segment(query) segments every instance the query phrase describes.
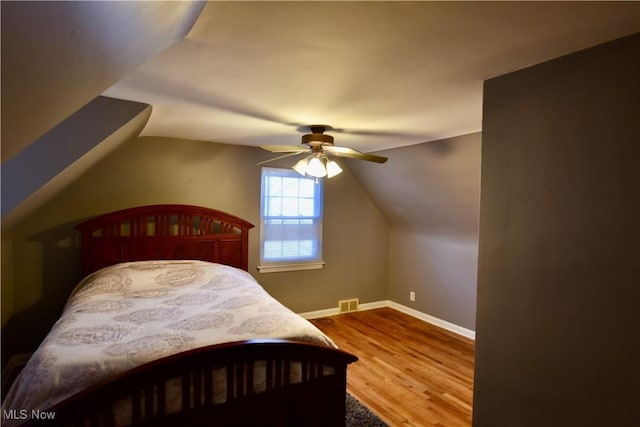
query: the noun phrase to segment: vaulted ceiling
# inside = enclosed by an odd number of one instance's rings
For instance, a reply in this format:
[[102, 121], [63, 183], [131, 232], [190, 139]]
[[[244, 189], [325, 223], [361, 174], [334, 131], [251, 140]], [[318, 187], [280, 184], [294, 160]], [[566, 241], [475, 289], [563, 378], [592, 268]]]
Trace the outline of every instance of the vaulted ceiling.
[[[346, 145], [366, 152], [396, 148], [481, 131], [482, 80], [640, 31], [640, 2], [296, 2], [54, 1], [48, 2], [2, 1], [2, 143], [3, 183], [7, 162], [33, 143], [56, 144], [47, 134], [101, 95], [151, 105], [151, 115], [139, 135], [156, 135], [243, 145], [298, 144], [307, 124], [326, 124], [332, 126], [337, 145]], [[96, 141], [88, 141], [78, 156], [97, 147]], [[30, 161], [25, 157], [17, 170]], [[97, 116], [92, 120], [108, 120]]]
[[155, 110], [142, 133], [248, 145], [297, 143], [305, 125], [319, 123], [334, 126], [338, 143], [370, 152], [480, 131], [483, 80], [639, 30], [640, 26], [640, 7], [629, 4], [558, 2], [208, 2], [187, 36], [108, 89], [105, 95], [152, 104]]
[[24, 2], [2, 2], [2, 140], [3, 162], [99, 94], [151, 104], [154, 112], [142, 133], [247, 145], [298, 143], [302, 125], [321, 123], [335, 127], [339, 142], [368, 152], [460, 135], [481, 130], [482, 80], [640, 30], [640, 5], [636, 2], [211, 2]]

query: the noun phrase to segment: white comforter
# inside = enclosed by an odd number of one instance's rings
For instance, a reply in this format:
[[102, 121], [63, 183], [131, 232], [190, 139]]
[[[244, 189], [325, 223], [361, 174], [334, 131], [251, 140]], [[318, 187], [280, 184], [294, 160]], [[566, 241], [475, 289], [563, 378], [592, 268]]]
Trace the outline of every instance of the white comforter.
[[200, 261], [145, 261], [120, 264], [100, 270], [84, 279], [73, 292], [61, 317], [29, 361], [4, 400], [3, 409], [26, 410], [38, 409], [43, 410], [93, 384], [143, 363], [175, 353], [205, 345], [259, 338], [277, 338], [301, 340], [335, 347], [334, 343], [314, 326], [273, 299], [247, 272], [232, 267]]

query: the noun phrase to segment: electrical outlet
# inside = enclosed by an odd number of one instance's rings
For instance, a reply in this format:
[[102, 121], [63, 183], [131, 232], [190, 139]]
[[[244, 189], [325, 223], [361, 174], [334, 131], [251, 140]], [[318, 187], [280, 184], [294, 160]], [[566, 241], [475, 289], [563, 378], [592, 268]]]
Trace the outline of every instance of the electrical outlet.
[[409, 298], [410, 301], [415, 301], [415, 293], [414, 291], [410, 291]]

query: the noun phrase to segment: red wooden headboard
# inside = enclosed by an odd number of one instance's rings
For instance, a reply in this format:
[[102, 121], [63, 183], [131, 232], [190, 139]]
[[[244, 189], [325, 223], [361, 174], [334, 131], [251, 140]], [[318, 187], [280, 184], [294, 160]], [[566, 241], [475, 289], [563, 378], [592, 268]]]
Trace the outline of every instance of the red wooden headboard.
[[248, 231], [255, 226], [245, 220], [223, 212], [203, 207], [171, 204], [172, 205], [153, 205], [136, 207], [108, 213], [75, 226], [82, 233], [82, 266], [84, 276], [103, 267], [121, 262], [166, 259], [194, 259], [220, 263], [248, 270]]

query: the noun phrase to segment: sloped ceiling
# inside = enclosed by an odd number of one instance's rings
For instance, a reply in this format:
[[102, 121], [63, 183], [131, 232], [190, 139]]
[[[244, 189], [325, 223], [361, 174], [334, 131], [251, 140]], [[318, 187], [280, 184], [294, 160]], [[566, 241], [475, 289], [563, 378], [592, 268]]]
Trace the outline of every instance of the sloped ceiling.
[[141, 135], [157, 135], [247, 145], [298, 143], [304, 125], [319, 123], [334, 126], [338, 142], [367, 152], [420, 143], [480, 131], [483, 80], [635, 32], [640, 31], [640, 2], [330, 2], [52, 1], [48, 2], [2, 1], [2, 160], [6, 160], [100, 94], [150, 104], [154, 110]]
[[640, 27], [640, 2], [218, 2], [208, 2], [188, 35], [107, 90], [104, 95], [152, 104], [154, 111], [142, 135], [159, 135], [246, 145], [277, 144], [299, 144], [304, 125], [319, 123], [334, 126], [336, 143], [371, 152], [480, 131], [483, 80], [638, 31]]
[[2, 159], [3, 163], [94, 99], [103, 91], [188, 33], [204, 4], [191, 2], [82, 1], [1, 1], [2, 131]]
[[481, 148], [481, 132], [426, 143], [380, 151], [378, 154], [391, 157], [390, 161], [382, 165], [348, 159], [348, 167], [365, 187], [376, 204], [396, 230], [467, 242], [477, 240], [479, 223]]
[[99, 96], [36, 141], [2, 164], [2, 229], [9, 227], [36, 209], [58, 193], [125, 141], [136, 137], [145, 125], [151, 112], [150, 105]]
[[[367, 152], [407, 146], [481, 131], [482, 80], [635, 32], [640, 31], [640, 2], [298, 2], [84, 1], [18, 2], [2, 1], [2, 164], [33, 142], [44, 139], [45, 134], [100, 95], [151, 105], [152, 112], [140, 135], [155, 135], [245, 145], [298, 144], [307, 124], [331, 124], [337, 145], [346, 145]], [[87, 150], [98, 146], [95, 140], [87, 143]], [[371, 185], [371, 193], [382, 187]]]

